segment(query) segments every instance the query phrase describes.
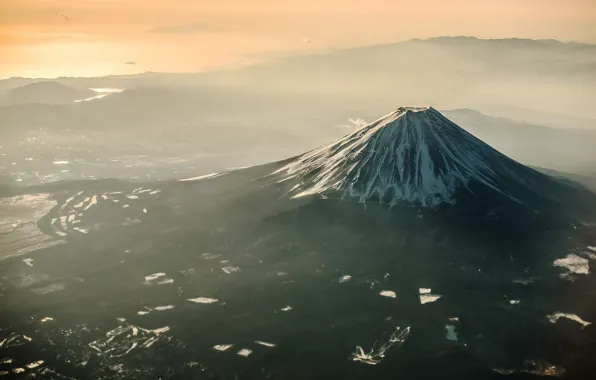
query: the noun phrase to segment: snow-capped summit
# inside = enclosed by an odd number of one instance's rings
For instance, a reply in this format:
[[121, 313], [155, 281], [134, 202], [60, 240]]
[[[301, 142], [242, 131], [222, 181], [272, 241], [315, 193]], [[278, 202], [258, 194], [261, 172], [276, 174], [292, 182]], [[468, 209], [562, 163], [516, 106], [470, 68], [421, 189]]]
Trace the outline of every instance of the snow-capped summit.
[[332, 143], [306, 153], [274, 172], [281, 177], [280, 181], [293, 180], [298, 181], [292, 189], [292, 195], [296, 197], [320, 193], [337, 193], [340, 197], [357, 199], [362, 202], [374, 200], [393, 205], [406, 202], [427, 206], [435, 206], [444, 202], [455, 203], [458, 190], [474, 193], [479, 186], [522, 205], [534, 187], [559, 182], [503, 155], [449, 120], [432, 107], [401, 107], [396, 110], [359, 130]]

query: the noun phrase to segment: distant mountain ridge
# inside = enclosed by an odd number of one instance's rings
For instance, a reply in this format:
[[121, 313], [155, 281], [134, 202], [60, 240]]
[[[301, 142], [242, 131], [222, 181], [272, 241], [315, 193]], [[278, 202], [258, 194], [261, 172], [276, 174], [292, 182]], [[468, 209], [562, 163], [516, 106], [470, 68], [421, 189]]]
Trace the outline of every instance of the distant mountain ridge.
[[457, 42], [480, 43], [488, 43], [492, 42], [516, 44], [519, 46], [556, 46], [579, 47], [592, 48], [596, 49], [596, 44], [586, 43], [587, 42], [567, 41], [563, 41], [555, 39], [543, 39], [521, 38], [480, 38], [472, 36], [441, 36], [437, 37], [433, 37], [425, 39], [420, 39], [414, 38], [409, 41], [449, 42]]
[[0, 105], [26, 104], [30, 103], [59, 104], [72, 103], [72, 102], [90, 97], [95, 94], [92, 90], [86, 89], [78, 89], [56, 81], [38, 81], [14, 88], [8, 91], [0, 100]]
[[[477, 45], [488, 45], [493, 44], [508, 45], [521, 48], [533, 47], [540, 48], [571, 48], [586, 49], [596, 51], [596, 44], [584, 42], [568, 41], [564, 41], [553, 39], [511, 38], [480, 38], [473, 36], [436, 36], [438, 37], [420, 38], [416, 38], [400, 41], [356, 47], [332, 49], [328, 51], [318, 52], [311, 55], [324, 55], [329, 53], [374, 48], [403, 45], [403, 44], [436, 43], [450, 45], [456, 44]], [[113, 74], [96, 77], [72, 77], [64, 76], [52, 78], [55, 82], [70, 81], [107, 80], [119, 81], [123, 80], [125, 81], [139, 79], [158, 79], [166, 77], [174, 79], [186, 76], [200, 76], [205, 74], [205, 71], [188, 73], [146, 71], [135, 74]], [[20, 77], [16, 76], [11, 78], [0, 79], [0, 89], [7, 83], [14, 83], [13, 87], [26, 85], [42, 81], [49, 80], [42, 78]], [[287, 56], [286, 59], [296, 58], [306, 56], [310, 56], [310, 53], [305, 55], [297, 55]], [[267, 64], [266, 62], [262, 62], [255, 65]], [[224, 69], [223, 71], [230, 71], [230, 69]], [[222, 71], [217, 69], [215, 71]]]
[[[332, 95], [358, 92], [363, 97], [371, 100], [364, 108], [378, 114], [396, 104], [432, 104], [441, 109], [469, 107], [485, 112], [508, 116], [520, 113], [511, 108], [534, 110], [524, 117], [531, 122], [538, 122], [540, 112], [547, 112], [557, 109], [562, 115], [596, 119], [596, 115], [589, 100], [595, 96], [596, 60], [596, 45], [527, 39], [481, 39], [473, 37], [438, 37], [428, 39], [337, 49], [332, 49], [301, 55], [285, 55], [274, 57], [255, 57], [255, 64], [234, 68], [220, 68], [201, 72], [184, 74], [148, 72], [135, 75], [113, 75], [96, 78], [56, 78], [56, 82], [77, 88], [111, 87], [128, 89], [151, 86], [221, 87], [227, 89], [250, 89], [255, 92], [302, 93], [326, 93]], [[0, 81], [0, 93], [16, 87], [39, 81], [35, 79], [14, 78]]]
[[594, 163], [594, 156], [590, 154], [596, 141], [596, 130], [589, 129], [565, 130], [550, 127], [546, 125], [525, 122], [508, 118], [490, 116], [473, 109], [455, 109], [451, 110], [440, 110], [444, 115], [457, 124], [503, 153], [527, 165], [549, 168], [564, 171], [593, 171]]

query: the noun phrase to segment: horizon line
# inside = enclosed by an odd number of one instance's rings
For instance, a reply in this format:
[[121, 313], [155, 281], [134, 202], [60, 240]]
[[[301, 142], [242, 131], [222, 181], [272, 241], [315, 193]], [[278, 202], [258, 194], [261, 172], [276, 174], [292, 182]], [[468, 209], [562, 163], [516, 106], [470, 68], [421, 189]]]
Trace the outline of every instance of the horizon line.
[[[324, 50], [302, 54], [293, 54], [289, 57], [296, 57], [322, 54], [333, 51], [344, 51], [376, 46], [386, 46], [403, 43], [428, 41], [444, 39], [465, 39], [481, 41], [505, 41], [509, 40], [514, 41], [551, 42], [563, 44], [583, 45], [596, 47], [596, 43], [576, 41], [566, 41], [553, 38], [539, 38], [517, 37], [489, 38], [484, 38], [468, 35], [445, 35], [425, 38], [414, 38], [385, 43], [374, 44], [343, 48], [328, 48]], [[96, 76], [70, 76], [38, 77], [16, 76], [4, 77], [0, 76], [0, 81], [13, 80], [45, 80], [76, 79], [98, 79], [112, 77], [132, 77], [150, 74], [165, 75], [195, 75], [213, 71], [225, 70], [224, 67], [196, 71], [182, 72], [154, 71], [149, 70], [128, 74], [108, 74]], [[243, 67], [255, 66], [264, 62], [259, 62], [252, 65], [248, 65]]]

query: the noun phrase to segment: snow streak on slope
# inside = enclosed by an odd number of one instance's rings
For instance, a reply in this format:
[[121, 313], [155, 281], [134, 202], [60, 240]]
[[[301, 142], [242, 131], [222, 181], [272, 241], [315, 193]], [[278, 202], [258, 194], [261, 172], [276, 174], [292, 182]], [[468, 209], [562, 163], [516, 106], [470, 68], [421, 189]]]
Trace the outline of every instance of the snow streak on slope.
[[292, 191], [296, 197], [337, 190], [343, 197], [353, 197], [363, 202], [372, 197], [392, 205], [402, 202], [415, 203], [425, 206], [434, 206], [444, 202], [454, 203], [453, 195], [460, 186], [468, 187], [471, 181], [480, 183], [520, 203], [522, 203], [500, 185], [504, 178], [524, 184], [524, 176], [530, 172], [535, 176], [536, 172], [506, 157], [453, 123], [431, 107], [425, 108], [404, 107], [335, 142], [306, 153], [274, 173], [282, 176], [281, 181], [293, 179], [299, 181]]

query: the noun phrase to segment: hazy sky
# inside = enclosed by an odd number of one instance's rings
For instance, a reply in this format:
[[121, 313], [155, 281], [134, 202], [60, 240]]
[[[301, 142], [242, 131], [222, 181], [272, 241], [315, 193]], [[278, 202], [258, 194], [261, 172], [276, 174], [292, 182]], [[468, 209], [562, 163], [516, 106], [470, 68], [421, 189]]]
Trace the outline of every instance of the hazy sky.
[[470, 35], [482, 38], [523, 37], [534, 38], [552, 38], [568, 41], [596, 42], [596, 0], [302, 0], [293, 2], [288, 0], [0, 0], [0, 77], [19, 76], [51, 77], [56, 76], [90, 76], [148, 71], [193, 72], [212, 67], [239, 65], [266, 58], [269, 54], [283, 54], [340, 47], [348, 47], [446, 35]]

